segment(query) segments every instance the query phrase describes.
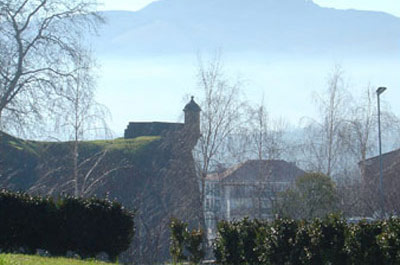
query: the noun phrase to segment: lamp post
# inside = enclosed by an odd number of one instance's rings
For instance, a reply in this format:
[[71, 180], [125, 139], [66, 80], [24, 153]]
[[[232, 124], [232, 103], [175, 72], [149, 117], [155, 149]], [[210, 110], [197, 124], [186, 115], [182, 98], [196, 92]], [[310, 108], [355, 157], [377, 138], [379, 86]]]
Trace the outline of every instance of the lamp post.
[[380, 196], [381, 216], [383, 219], [385, 211], [384, 199], [383, 180], [383, 171], [382, 152], [381, 136], [381, 132], [380, 105], [380, 96], [386, 89], [386, 87], [380, 87], [376, 90], [377, 96], [378, 116], [378, 128], [379, 148], [379, 171], [380, 177], [379, 182]]

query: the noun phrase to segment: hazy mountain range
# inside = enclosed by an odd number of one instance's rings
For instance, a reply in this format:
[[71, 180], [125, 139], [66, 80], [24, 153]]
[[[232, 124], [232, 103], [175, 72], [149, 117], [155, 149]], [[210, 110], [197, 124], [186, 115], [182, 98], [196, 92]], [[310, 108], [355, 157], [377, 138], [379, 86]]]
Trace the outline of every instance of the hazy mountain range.
[[255, 51], [271, 53], [300, 53], [304, 55], [322, 55], [327, 53], [344, 54], [353, 54], [388, 55], [399, 51], [400, 39], [400, 19], [384, 13], [349, 10], [338, 10], [327, 8], [322, 8], [310, 1], [300, 0], [250, 0], [163, 0], [153, 3], [138, 12], [103, 12], [108, 22], [101, 32], [100, 40], [97, 47], [101, 53], [133, 55], [195, 52], [199, 49], [222, 47], [226, 51]]
[[227, 68], [233, 74], [238, 73], [248, 79], [246, 90], [250, 100], [258, 100], [262, 94], [266, 97], [267, 104], [274, 114], [296, 120], [305, 115], [312, 115], [313, 108], [309, 99], [312, 91], [319, 91], [325, 87], [327, 74], [334, 64], [341, 64], [351, 80], [350, 86], [359, 89], [367, 84], [388, 86], [388, 98], [400, 116], [400, 108], [393, 99], [400, 98], [400, 91], [394, 87], [400, 87], [400, 18], [381, 12], [333, 9], [320, 7], [311, 1], [295, 0], [159, 0], [136, 12], [118, 11], [108, 11], [103, 13], [108, 22], [100, 31], [100, 35], [94, 39], [93, 45], [102, 66], [99, 94], [99, 99], [110, 108], [114, 118], [112, 125], [117, 134], [121, 134], [129, 120], [165, 120], [174, 121], [181, 118], [182, 96], [188, 94], [201, 95], [195, 88], [196, 52], [208, 53], [218, 48], [223, 50]]

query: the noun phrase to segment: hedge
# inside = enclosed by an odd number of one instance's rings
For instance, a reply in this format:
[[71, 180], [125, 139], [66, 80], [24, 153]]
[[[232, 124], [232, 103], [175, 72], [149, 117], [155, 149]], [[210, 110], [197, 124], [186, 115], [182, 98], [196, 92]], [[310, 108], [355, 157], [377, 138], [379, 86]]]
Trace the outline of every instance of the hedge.
[[125, 209], [118, 202], [93, 198], [86, 199], [64, 196], [55, 200], [49, 197], [32, 196], [24, 193], [16, 193], [0, 190], [0, 252], [14, 252], [35, 253], [37, 249], [47, 250], [50, 254], [55, 256], [64, 255], [71, 251], [85, 258], [93, 257], [102, 252], [108, 253], [110, 260], [115, 260], [120, 253], [128, 248], [134, 234], [134, 228], [133, 213]]
[[204, 243], [204, 235], [203, 230], [199, 229], [188, 230], [188, 224], [176, 218], [171, 218], [170, 225], [169, 224], [171, 234], [170, 239], [170, 253], [173, 260], [172, 263], [175, 265], [187, 260], [192, 264], [199, 264], [203, 260], [205, 256]]
[[322, 219], [315, 219], [309, 222], [303, 220], [277, 219], [273, 221], [264, 221], [244, 219], [240, 221], [229, 222], [225, 221], [219, 222], [217, 229], [217, 237], [213, 245], [213, 249], [217, 264], [226, 265], [300, 265], [323, 264], [360, 265], [378, 264], [383, 265], [400, 264], [400, 219], [396, 218], [369, 223], [365, 221], [355, 224], [349, 224], [339, 215], [331, 214]]

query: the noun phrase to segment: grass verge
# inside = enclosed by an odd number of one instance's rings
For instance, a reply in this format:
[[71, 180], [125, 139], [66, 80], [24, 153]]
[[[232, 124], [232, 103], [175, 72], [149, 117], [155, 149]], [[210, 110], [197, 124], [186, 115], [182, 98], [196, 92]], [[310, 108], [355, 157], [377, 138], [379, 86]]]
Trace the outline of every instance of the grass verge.
[[36, 256], [17, 254], [0, 254], [0, 265], [114, 265], [117, 263], [108, 263], [92, 260], [81, 260], [65, 258], [60, 258], [46, 257]]

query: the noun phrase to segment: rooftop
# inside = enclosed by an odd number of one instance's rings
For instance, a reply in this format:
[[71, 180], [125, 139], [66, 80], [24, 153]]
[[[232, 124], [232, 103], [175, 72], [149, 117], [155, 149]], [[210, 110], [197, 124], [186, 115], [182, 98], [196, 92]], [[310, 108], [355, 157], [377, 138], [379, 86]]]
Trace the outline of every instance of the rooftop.
[[186, 105], [183, 110], [185, 112], [187, 111], [200, 112], [201, 110], [200, 106], [194, 101], [194, 96], [192, 96], [190, 102], [187, 104]]
[[238, 164], [221, 172], [210, 174], [205, 179], [213, 181], [234, 182], [252, 182], [257, 181], [280, 182], [289, 182], [293, 181], [298, 177], [305, 174], [305, 172], [299, 168], [293, 163], [288, 162], [283, 160], [248, 160], [248, 161]]

